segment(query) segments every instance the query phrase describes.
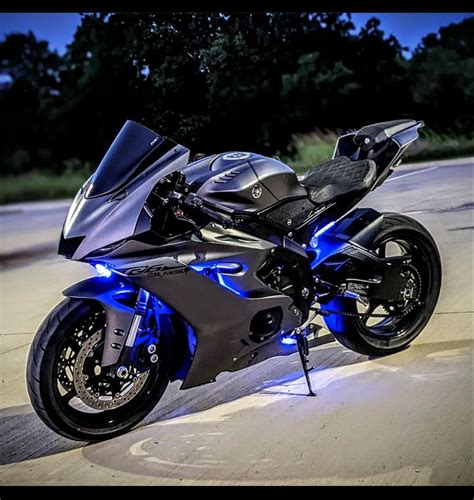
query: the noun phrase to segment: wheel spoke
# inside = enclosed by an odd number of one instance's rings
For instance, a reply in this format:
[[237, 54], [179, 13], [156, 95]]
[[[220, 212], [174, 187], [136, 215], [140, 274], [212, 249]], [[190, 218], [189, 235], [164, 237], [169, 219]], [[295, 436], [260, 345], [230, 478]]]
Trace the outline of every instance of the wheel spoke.
[[372, 299], [371, 298], [368, 310], [366, 314], [372, 314], [375, 310], [381, 304], [380, 300]]
[[363, 318], [363, 322], [366, 323], [372, 320], [371, 316], [370, 316], [380, 304], [379, 300], [371, 299], [367, 310], [362, 314], [366, 315]]
[[68, 404], [76, 395], [77, 397], [77, 393], [75, 389], [75, 387], [68, 392], [69, 393], [64, 394], [62, 398], [65, 403]]
[[386, 253], [387, 241], [380, 246], [378, 250], [379, 258], [384, 258], [386, 257]]

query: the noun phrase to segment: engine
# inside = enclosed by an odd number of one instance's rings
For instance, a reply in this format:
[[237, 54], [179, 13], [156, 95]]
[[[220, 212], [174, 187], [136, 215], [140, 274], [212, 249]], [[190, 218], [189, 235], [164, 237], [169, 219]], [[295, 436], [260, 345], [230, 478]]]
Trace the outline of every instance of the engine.
[[282, 248], [278, 248], [267, 260], [259, 270], [257, 275], [261, 281], [271, 288], [292, 298], [295, 304], [303, 313], [303, 317], [307, 317], [311, 303], [313, 302], [314, 288], [311, 271], [309, 273], [307, 268], [308, 264], [306, 259], [302, 255], [299, 259], [294, 253], [290, 254]]

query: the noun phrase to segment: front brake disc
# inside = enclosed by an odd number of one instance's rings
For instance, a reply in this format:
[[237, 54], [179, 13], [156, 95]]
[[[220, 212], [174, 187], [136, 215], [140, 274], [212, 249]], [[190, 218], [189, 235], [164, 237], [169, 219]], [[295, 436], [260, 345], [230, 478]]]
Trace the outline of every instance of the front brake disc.
[[102, 340], [102, 331], [99, 331], [94, 334], [82, 345], [75, 362], [74, 367], [73, 381], [78, 397], [88, 406], [97, 410], [108, 410], [117, 408], [131, 401], [140, 391], [143, 387], [148, 377], [149, 372], [140, 373], [132, 367], [129, 367], [128, 377], [118, 381], [120, 387], [115, 390], [113, 386], [117, 386], [117, 380], [110, 379], [110, 374], [103, 371], [100, 367], [100, 362], [102, 350], [97, 348]]

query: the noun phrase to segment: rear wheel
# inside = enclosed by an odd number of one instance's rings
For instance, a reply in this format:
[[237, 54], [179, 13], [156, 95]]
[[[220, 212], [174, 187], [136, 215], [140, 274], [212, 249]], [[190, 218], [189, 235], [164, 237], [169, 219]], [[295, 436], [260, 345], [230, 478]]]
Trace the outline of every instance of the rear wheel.
[[71, 439], [87, 441], [103, 440], [122, 434], [140, 422], [153, 408], [162, 396], [169, 382], [170, 340], [167, 335], [160, 335], [157, 353], [160, 361], [147, 371], [141, 372], [131, 365], [122, 371], [127, 375], [119, 378], [111, 368], [100, 368], [105, 332], [105, 312], [98, 302], [67, 298], [58, 305], [42, 323], [33, 341], [29, 354], [27, 368], [27, 386], [31, 402], [39, 417], [54, 431]]
[[[341, 311], [347, 315], [331, 313], [324, 318], [326, 325], [340, 343], [352, 350], [362, 354], [378, 356], [392, 353], [405, 347], [419, 335], [428, 322], [434, 311], [439, 296], [441, 285], [441, 261], [435, 242], [429, 233], [420, 223], [409, 217], [397, 214], [385, 214], [382, 226], [373, 244], [373, 250], [380, 256], [410, 255], [413, 261], [402, 270], [407, 279], [407, 285], [403, 292], [401, 299], [397, 301], [369, 300], [365, 307], [357, 303], [354, 299], [337, 297], [325, 304], [321, 304], [322, 309], [328, 311]], [[386, 317], [371, 317], [370, 314], [389, 315]]]

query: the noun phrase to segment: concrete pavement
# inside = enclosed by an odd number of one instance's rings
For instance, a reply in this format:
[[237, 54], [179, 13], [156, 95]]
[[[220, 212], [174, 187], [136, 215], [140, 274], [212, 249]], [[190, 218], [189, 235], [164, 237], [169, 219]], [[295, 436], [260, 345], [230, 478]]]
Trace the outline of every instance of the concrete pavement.
[[410, 348], [393, 356], [370, 360], [333, 342], [311, 351], [310, 362], [317, 367], [310, 375], [318, 397], [308, 398], [297, 355], [269, 360], [253, 368], [236, 373], [219, 375], [216, 383], [186, 391], [179, 391], [179, 383], [173, 383], [156, 409], [138, 429], [108, 442], [85, 446], [57, 436], [40, 422], [29, 405], [24, 378], [26, 357], [33, 333], [44, 316], [61, 298], [61, 290], [73, 282], [91, 274], [90, 266], [68, 262], [46, 249], [30, 257], [14, 258], [15, 249], [26, 233], [36, 230], [28, 244], [40, 245], [56, 237], [67, 207], [48, 213], [0, 215], [1, 248], [3, 266], [0, 277], [0, 484], [442, 484], [473, 484], [473, 356], [472, 343], [473, 321], [473, 181], [474, 163], [441, 167], [400, 168], [384, 185], [366, 198], [362, 206], [371, 206], [379, 210], [405, 212], [423, 223], [434, 235], [442, 255], [444, 278], [440, 301], [432, 321]]

